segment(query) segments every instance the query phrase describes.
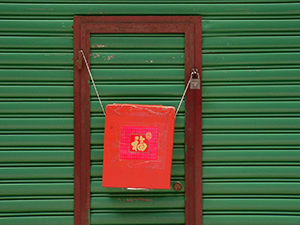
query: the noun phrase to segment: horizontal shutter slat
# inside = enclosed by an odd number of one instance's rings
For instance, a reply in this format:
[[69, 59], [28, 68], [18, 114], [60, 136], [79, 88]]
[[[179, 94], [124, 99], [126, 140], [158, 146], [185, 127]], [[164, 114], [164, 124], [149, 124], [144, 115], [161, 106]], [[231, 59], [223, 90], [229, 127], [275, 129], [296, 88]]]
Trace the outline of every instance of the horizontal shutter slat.
[[203, 44], [202, 46], [203, 50], [211, 49], [215, 50], [220, 49], [224, 49], [228, 50], [233, 49], [235, 50], [240, 49], [252, 49], [248, 51], [256, 49], [265, 49], [272, 48], [273, 51], [279, 48], [300, 48], [300, 38], [292, 36], [280, 36], [266, 37], [262, 37], [209, 37], [203, 38]]
[[2, 48], [17, 49], [33, 49], [33, 48], [37, 50], [40, 49], [70, 49], [71, 51], [72, 47], [73, 41], [71, 37], [0, 37], [0, 47]]
[[300, 182], [261, 182], [255, 181], [257, 182], [236, 182], [232, 183], [228, 182], [224, 183], [203, 183], [203, 194], [206, 195], [210, 194], [215, 195], [219, 195], [223, 194], [230, 195], [263, 195], [261, 194], [270, 195], [300, 195]]
[[8, 119], [0, 118], [0, 127], [4, 130], [72, 130], [74, 125], [74, 120], [71, 118], [10, 118]]
[[11, 180], [18, 179], [60, 179], [73, 178], [74, 176], [74, 168], [72, 167], [66, 167], [56, 166], [54, 167], [4, 167], [0, 167], [0, 179], [13, 179]]
[[48, 97], [46, 98], [53, 97], [61, 97], [59, 98], [67, 97], [72, 98], [73, 94], [73, 87], [63, 86], [43, 86], [45, 87], [39, 86], [1, 86], [0, 89], [0, 97], [6, 97], [4, 98], [14, 97], [18, 97], [22, 96], [23, 98], [30, 97], [40, 97], [38, 98], [44, 97]]
[[206, 215], [204, 216], [203, 217], [203, 223], [206, 224], [211, 224], [216, 223], [219, 225], [240, 225], [241, 223], [247, 225], [256, 224], [258, 223], [266, 225], [280, 225], [284, 224], [289, 225], [297, 225], [299, 222], [299, 218], [298, 216], [274, 215]]
[[230, 97], [246, 97], [250, 98], [275, 97], [300, 97], [300, 86], [298, 85], [269, 85], [267, 86], [234, 86], [236, 87], [228, 86], [217, 87], [211, 86], [207, 86], [202, 88], [203, 97], [208, 97], [206, 98], [215, 97], [219, 97], [223, 98]]
[[259, 69], [247, 70], [243, 69], [239, 70], [219, 70], [207, 71], [203, 71], [202, 78], [202, 82], [229, 82], [230, 86], [234, 82], [264, 82], [262, 81], [269, 82], [280, 82], [278, 81], [285, 82], [292, 81], [294, 82], [299, 81], [299, 77], [300, 69], [289, 69], [283, 68], [285, 69], [263, 69], [257, 70]]
[[275, 118], [220, 118], [205, 118], [202, 120], [203, 128], [208, 130], [212, 129], [219, 130], [225, 130], [229, 129], [231, 130], [236, 129], [259, 130], [263, 129], [264, 130], [272, 129], [283, 130], [293, 129], [298, 130], [300, 127], [300, 118], [279, 118], [273, 117]]
[[19, 69], [21, 70], [13, 69], [1, 69], [0, 72], [0, 81], [5, 82], [36, 82], [48, 82], [73, 82], [73, 71], [71, 70], [36, 70], [32, 69], [34, 70]]
[[119, 52], [113, 53], [104, 53], [100, 52], [98, 53], [92, 53], [91, 56], [91, 60], [92, 68], [98, 64], [104, 65], [111, 64], [115, 64], [119, 65], [126, 64], [131, 64], [138, 65], [136, 64], [147, 65], [154, 65], [158, 64], [167, 65], [172, 65], [176, 64], [183, 65], [184, 63], [184, 53], [117, 53]]
[[257, 179], [268, 178], [300, 178], [300, 166], [241, 166], [203, 166], [203, 178], [223, 178], [221, 179], [230, 178], [253, 178]]
[[1, 135], [0, 138], [0, 146], [73, 146], [74, 144], [73, 138], [74, 138], [72, 134], [64, 134], [56, 135], [58, 134], [41, 135], [37, 134], [29, 135], [20, 135], [14, 134], [16, 135]]
[[166, 208], [171, 209], [180, 208], [184, 208], [184, 202], [185, 204], [184, 196], [170, 197], [149, 196], [145, 196], [131, 197], [128, 196], [124, 197], [93, 197], [91, 200], [91, 210], [96, 209], [106, 209], [104, 210], [110, 209], [114, 210], [119, 209], [152, 209], [150, 208], [161, 209]]
[[74, 216], [65, 216], [55, 215], [47, 216], [43, 215], [41, 216], [26, 216], [10, 217], [12, 216], [6, 217], [0, 217], [0, 223], [3, 225], [25, 224], [36, 225], [42, 225], [40, 224], [47, 225], [57, 224], [64, 225], [70, 225], [74, 223]]
[[235, 32], [239, 34], [239, 36], [243, 34], [243, 32], [247, 32], [248, 34], [251, 32], [259, 32], [263, 34], [270, 32], [284, 32], [287, 34], [286, 32], [299, 32], [300, 30], [297, 24], [299, 23], [299, 19], [286, 19], [288, 20], [283, 19], [267, 20], [258, 19], [254, 20], [228, 20], [203, 20], [202, 26], [203, 30], [204, 37], [206, 33], [213, 34], [218, 33], [218, 35], [222, 35], [222, 33], [231, 33]]
[[[73, 22], [72, 20], [28, 20], [24, 19], [22, 20], [14, 19], [16, 20], [10, 19], [6, 19], [8, 20], [1, 20], [0, 25], [0, 30], [3, 32], [19, 32], [24, 34], [24, 32], [28, 32], [30, 33], [34, 32], [38, 32], [41, 34], [46, 35], [43, 33], [48, 32], [52, 35], [56, 32], [61, 33], [69, 33], [73, 32], [72, 28]], [[1, 9], [3, 9], [2, 6]]]
[[171, 225], [178, 224], [184, 224], [185, 219], [184, 212], [180, 213], [110, 213], [92, 214], [91, 217], [91, 224], [98, 224], [100, 223], [104, 225], [121, 224], [119, 223], [131, 225], [132, 224], [173, 224]]
[[171, 49], [175, 48], [176, 49], [180, 48], [184, 49], [184, 39], [181, 37], [159, 37], [149, 34], [148, 36], [150, 37], [128, 37], [124, 36], [121, 34], [118, 35], [122, 37], [122, 42], [120, 42], [120, 38], [118, 37], [112, 37], [114, 36], [106, 37], [101, 35], [100, 37], [95, 36], [91, 38], [91, 49], [115, 49], [113, 48], [122, 49], [138, 49], [142, 48], [143, 49], [147, 48], [156, 49], [166, 49], [171, 48]]
[[254, 211], [258, 209], [258, 207], [260, 211], [299, 211], [300, 209], [300, 200], [298, 199], [256, 199], [252, 198], [254, 199], [207, 199], [203, 200], [203, 209], [205, 210], [220, 211], [226, 210], [224, 211]]
[[284, 146], [288, 145], [291, 146], [295, 146], [300, 144], [300, 134], [266, 134], [262, 133], [264, 134], [203, 134], [203, 146], [215, 145], [219, 146], [217, 145], [223, 146], [221, 145], [228, 146], [240, 145], [242, 146], [246, 145], [251, 146], [261, 146], [265, 145], [276, 146]]
[[165, 81], [163, 82], [172, 81], [183, 81], [184, 79], [182, 76], [183, 72], [184, 74], [184, 69], [179, 69], [181, 68], [175, 69], [170, 68], [160, 69], [153, 69], [149, 68], [145, 69], [133, 69], [135, 68], [130, 69], [126, 68], [120, 69], [113, 68], [109, 69], [102, 68], [104, 69], [91, 69], [91, 71], [95, 80], [98, 80], [102, 82], [105, 81], [115, 82], [116, 81], [142, 81], [146, 82], [151, 81]]
[[0, 183], [0, 195], [3, 196], [48, 196], [52, 195], [51, 196], [55, 195], [60, 196], [66, 195], [71, 196], [74, 194], [74, 187], [73, 183], [25, 183], [17, 184], [13, 183], [9, 184]]
[[224, 66], [228, 67], [235, 66], [261, 66], [259, 65], [267, 66], [290, 65], [297, 65], [299, 62], [300, 54], [298, 53], [247, 53], [242, 54], [242, 53], [231, 54], [207, 54], [203, 55], [203, 66], [207, 67], [214, 66], [212, 67], [220, 66]]
[[[148, 97], [159, 97], [160, 95], [167, 96], [177, 96], [178, 98], [179, 99], [182, 94], [185, 88], [181, 85], [176, 85], [172, 84], [174, 85], [150, 85], [152, 86], [146, 85], [97, 85], [97, 88], [99, 91], [100, 96], [107, 97], [107, 96], [114, 97], [133, 97], [137, 96], [139, 97], [143, 96]], [[96, 96], [96, 93], [93, 87], [90, 90], [91, 96]], [[179, 104], [179, 100], [178, 99], [178, 104]]]
[[[300, 7], [298, 3], [293, 3], [281, 5], [271, 3], [265, 4], [256, 4], [252, 2], [252, 4], [241, 4], [245, 2], [239, 2], [239, 4], [217, 4], [209, 2], [205, 2], [205, 4], [198, 4], [204, 2], [197, 2], [193, 1], [188, 4], [182, 4], [182, 1], [178, 2], [170, 7], [170, 1], [159, 2], [155, 1], [149, 1], [153, 4], [141, 4], [146, 2], [138, 2], [139, 4], [133, 4], [137, 1], [124, 1], [120, 2], [128, 4], [109, 4], [105, 1], [100, 4], [83, 4], [83, 2], [77, 2], [77, 4], [46, 4], [46, 7], [44, 4], [38, 3], [33, 4], [30, 2], [23, 4], [18, 7], [14, 7], [14, 5], [10, 3], [4, 4], [3, 8], [0, 12], [4, 15], [34, 15], [36, 16], [41, 15], [72, 16], [76, 13], [81, 15], [95, 14], [99, 15], [99, 11], [101, 14], [120, 15], [135, 15], [139, 14], [150, 15], [188, 15], [217, 16], [231, 16], [244, 15], [265, 16], [267, 15], [272, 16], [276, 15], [279, 16], [287, 16], [298, 15], [298, 11], [293, 9]], [[114, 3], [121, 3], [118, 1]]]
[[73, 54], [71, 53], [52, 53], [48, 52], [50, 53], [0, 53], [0, 66], [14, 65], [23, 66], [21, 65], [28, 66], [39, 66], [39, 65], [44, 67], [47, 66], [73, 66]]
[[277, 114], [282, 113], [299, 113], [300, 111], [300, 107], [298, 107], [300, 103], [300, 102], [296, 101], [262, 101], [234, 102], [226, 101], [228, 102], [204, 102], [202, 103], [203, 109], [203, 113], [211, 113], [215, 114], [228, 113], [275, 113]]
[[269, 150], [264, 150], [256, 149], [254, 150], [217, 150], [209, 151], [203, 150], [203, 161], [208, 162], [243, 162], [247, 163], [252, 162], [261, 162], [259, 163], [266, 162], [300, 162], [300, 150], [290, 150], [286, 149], [282, 150], [277, 150], [273, 149]]
[[1, 109], [0, 114], [6, 114], [10, 113], [17, 114], [38, 113], [44, 113], [42, 114], [49, 113], [57, 113], [64, 114], [69, 113], [70, 115], [73, 111], [73, 102], [0, 102], [0, 105]]
[[56, 200], [58, 199], [50, 199], [46, 200], [4, 200], [0, 201], [0, 212], [43, 212], [47, 211], [51, 212], [56, 211], [56, 212], [63, 211], [73, 211], [73, 207], [74, 201], [70, 199]]
[[37, 150], [25, 151], [27, 150], [16, 151], [10, 150], [12, 151], [2, 151], [4, 150], [0, 151], [0, 161], [1, 163], [26, 162], [26, 163], [33, 162], [31, 163], [38, 162], [73, 162], [74, 158], [74, 154], [73, 151], [67, 150], [61, 151], [63, 150], [50, 150], [52, 151], [43, 150], [35, 151]]

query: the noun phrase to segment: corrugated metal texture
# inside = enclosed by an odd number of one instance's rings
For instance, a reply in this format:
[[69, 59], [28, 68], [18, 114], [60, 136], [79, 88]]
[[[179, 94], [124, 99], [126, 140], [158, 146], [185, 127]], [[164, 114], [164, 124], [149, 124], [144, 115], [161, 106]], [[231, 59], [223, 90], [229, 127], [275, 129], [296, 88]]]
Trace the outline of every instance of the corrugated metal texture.
[[[73, 98], [72, 94], [73, 76], [72, 27], [74, 15], [203, 15], [203, 126], [204, 224], [265, 224], [299, 224], [299, 157], [300, 153], [299, 142], [299, 85], [300, 13], [299, 0], [270, 0], [266, 1], [254, 0], [184, 0], [120, 1], [39, 0], [31, 1], [9, 0], [0, 2], [0, 72], [1, 90], [0, 109], [1, 121], [0, 150], [1, 174], [0, 191], [1, 199], [16, 205], [14, 210], [1, 212], [0, 224], [72, 224], [73, 166]], [[167, 218], [158, 208], [155, 216], [143, 220], [140, 213], [105, 213], [103, 209], [96, 209], [104, 213], [96, 214], [92, 221], [110, 224], [126, 223], [130, 224], [171, 223], [183, 220], [182, 211], [169, 213]], [[101, 68], [103, 72], [97, 76], [97, 67], [92, 72], [97, 79], [109, 83], [116, 79], [121, 83], [139, 79], [141, 75], [121, 68], [112, 71]], [[92, 117], [91, 129], [96, 131], [91, 138], [95, 146], [101, 146], [104, 119], [100, 116], [100, 108], [94, 96], [91, 103]], [[162, 87], [165, 79], [160, 72], [152, 73], [145, 69], [143, 78], [139, 82], [146, 86], [150, 82]], [[101, 148], [92, 146], [93, 175], [98, 176], [102, 152]], [[108, 195], [101, 187], [101, 180], [92, 180], [91, 191], [96, 201]], [[148, 96], [143, 96], [143, 102], [176, 105], [177, 101], [166, 98], [158, 103], [149, 88]], [[39, 203], [35, 200], [46, 200], [50, 208], [42, 208], [43, 203], [33, 211], [31, 207]], [[183, 160], [182, 150], [175, 148], [174, 160]], [[51, 208], [51, 204], [61, 200], [66, 200], [59, 210]], [[172, 79], [181, 79], [181, 73], [177, 68], [172, 71]], [[28, 212], [22, 209], [19, 200], [30, 206]], [[136, 201], [132, 200], [133, 204], [143, 202], [145, 208], [150, 203], [142, 200]], [[122, 194], [122, 190], [109, 190], [110, 193]], [[104, 99], [105, 104], [111, 103], [107, 95]], [[183, 140], [180, 132], [175, 140]], [[164, 89], [175, 98], [176, 94]], [[148, 194], [141, 199], [150, 199]], [[174, 196], [172, 191], [166, 197]], [[185, 124], [182, 118], [180, 127]], [[47, 87], [46, 93], [41, 87]], [[134, 45], [140, 43], [135, 39]], [[121, 197], [118, 203], [123, 204]]]
[[[257, 224], [300, 224], [299, 210], [300, 146], [299, 92], [300, 88], [299, 48], [300, 44], [298, 26], [293, 28], [292, 24], [300, 22], [299, 20], [281, 20], [277, 17], [276, 21], [267, 20], [247, 21], [210, 21], [210, 29], [204, 30], [203, 47], [203, 158], [203, 225], [216, 224], [220, 225]], [[283, 23], [289, 30], [283, 32]]]
[[69, 225], [73, 224], [74, 192], [74, 175], [73, 108], [73, 99], [72, 38], [64, 38], [60, 36], [44, 37], [42, 32], [38, 35], [24, 36], [19, 30], [17, 34], [5, 35], [5, 30], [0, 31], [0, 53], [1, 57], [0, 68], [0, 179], [0, 224], [60, 224]]
[[[124, 103], [170, 105], [177, 107], [184, 90], [184, 35], [144, 35], [138, 34], [100, 35], [93, 34], [91, 38], [91, 69], [100, 95], [105, 105], [109, 103]], [[121, 189], [107, 188], [102, 188], [103, 143], [104, 135], [104, 117], [93, 87], [91, 84], [91, 202], [91, 224], [184, 224], [185, 217], [184, 213], [185, 201], [184, 189], [179, 192], [175, 192], [172, 187], [168, 190], [136, 191], [126, 191]], [[179, 180], [184, 186], [184, 125], [185, 119], [183, 106], [177, 117], [175, 126], [174, 151], [172, 170], [172, 185]]]

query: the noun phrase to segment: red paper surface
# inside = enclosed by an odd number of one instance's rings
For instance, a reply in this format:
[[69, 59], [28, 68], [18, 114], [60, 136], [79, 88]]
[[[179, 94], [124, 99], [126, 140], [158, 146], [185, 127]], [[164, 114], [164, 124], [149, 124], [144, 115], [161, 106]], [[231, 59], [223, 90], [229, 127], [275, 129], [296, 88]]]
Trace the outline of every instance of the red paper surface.
[[170, 189], [170, 181], [172, 157], [175, 115], [175, 108], [166, 106], [133, 105], [127, 104], [113, 104], [106, 107], [105, 135], [104, 140], [104, 154], [103, 177], [103, 187], [136, 188], [163, 189]]

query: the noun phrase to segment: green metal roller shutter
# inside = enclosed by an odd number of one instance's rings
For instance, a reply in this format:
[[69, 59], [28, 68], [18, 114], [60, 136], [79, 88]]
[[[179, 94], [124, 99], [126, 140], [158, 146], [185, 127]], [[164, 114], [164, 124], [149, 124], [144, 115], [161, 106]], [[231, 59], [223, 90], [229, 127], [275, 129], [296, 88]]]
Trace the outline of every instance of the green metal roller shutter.
[[299, 37], [293, 35], [299, 32], [299, 27], [289, 28], [294, 20], [262, 20], [258, 21], [244, 20], [224, 20], [222, 21], [204, 21], [203, 40], [203, 168], [203, 225], [209, 225], [216, 224], [221, 225], [262, 224], [266, 225], [283, 224], [295, 225], [300, 223], [299, 213], [300, 207], [299, 195], [300, 191], [300, 137], [299, 130], [300, 126], [299, 111], [300, 84], [299, 53], [300, 41]]
[[[74, 205], [74, 168], [73, 160], [74, 156], [73, 129], [73, 83], [72, 52], [72, 38], [58, 36], [46, 37], [42, 34], [33, 33], [29, 36], [23, 35], [22, 31], [12, 32], [10, 26], [1, 31], [2, 35], [0, 39], [0, 80], [1, 84], [0, 89], [0, 225], [23, 224], [33, 225], [58, 224], [73, 225]], [[63, 55], [63, 59], [58, 65], [56, 60]], [[62, 41], [60, 45], [56, 45], [55, 41]], [[21, 26], [21, 22], [15, 24]], [[1, 24], [5, 23], [2, 19]]]
[[[232, 0], [231, 2], [218, 0], [184, 1], [89, 1], [53, 1], [43, 0], [31, 1], [1, 1], [0, 10], [0, 75], [1, 87], [9, 86], [20, 92], [14, 96], [7, 96], [3, 89], [0, 102], [1, 123], [0, 154], [1, 169], [25, 169], [34, 166], [36, 173], [50, 167], [43, 166], [51, 164], [50, 169], [73, 166], [73, 97], [54, 97], [55, 90], [47, 92], [47, 97], [32, 95], [30, 97], [18, 90], [22, 86], [73, 86], [72, 47], [72, 27], [74, 15], [171, 15], [200, 15], [203, 19], [203, 80], [204, 88], [203, 117], [204, 140], [203, 147], [204, 177], [203, 187], [204, 199], [204, 224], [299, 224], [299, 215], [295, 210], [299, 205], [293, 201], [299, 199], [299, 178], [296, 173], [299, 168], [299, 95], [291, 90], [299, 85], [299, 3], [295, 0], [286, 1], [278, 0], [259, 1], [255, 0]], [[3, 177], [8, 173], [1, 173], [1, 200], [21, 200], [31, 205], [28, 199], [37, 198], [51, 200], [51, 198], [72, 200], [73, 190], [72, 172], [64, 178], [15, 178]], [[12, 210], [8, 212], [1, 212], [0, 224], [73, 224], [72, 207], [62, 213], [38, 210], [29, 212]], [[221, 205], [226, 198], [235, 200], [241, 207], [237, 211], [231, 206], [236, 203], [228, 200], [225, 210]], [[274, 201], [279, 208], [264, 208], [264, 199]], [[264, 92], [264, 87], [269, 88], [275, 95], [257, 95]], [[280, 200], [291, 200], [292, 211]], [[237, 95], [221, 89], [233, 86]], [[251, 210], [249, 199], [255, 200], [256, 208]], [[223, 174], [219, 173], [223, 168], [234, 173]], [[96, 102], [91, 105], [95, 111], [99, 107]], [[248, 208], [242, 206], [237, 200], [243, 200]], [[212, 94], [213, 86], [219, 95]], [[93, 154], [100, 159], [99, 153], [93, 151]], [[58, 133], [47, 133], [49, 129]], [[274, 169], [280, 172], [272, 175]], [[49, 124], [46, 119], [52, 120]], [[212, 208], [211, 203], [217, 207]]]
[[[114, 103], [154, 104], [178, 106], [182, 94], [184, 90], [184, 35], [118, 34], [114, 35], [94, 34], [90, 38], [91, 46], [91, 70], [104, 105]], [[129, 191], [113, 188], [102, 188], [102, 179], [104, 123], [104, 117], [93, 87], [91, 84], [91, 88], [91, 169], [91, 224], [184, 224], [185, 218], [185, 201], [184, 188], [179, 192], [174, 191], [172, 185], [179, 180], [184, 186], [184, 127], [185, 119], [184, 106], [182, 106], [176, 120], [175, 129], [171, 190]]]

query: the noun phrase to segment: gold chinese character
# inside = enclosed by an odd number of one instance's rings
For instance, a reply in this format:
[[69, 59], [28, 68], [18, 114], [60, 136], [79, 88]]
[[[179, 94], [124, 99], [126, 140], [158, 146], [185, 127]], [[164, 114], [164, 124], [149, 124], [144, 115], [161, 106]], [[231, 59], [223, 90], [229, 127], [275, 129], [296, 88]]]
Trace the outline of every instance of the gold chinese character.
[[143, 136], [135, 136], [134, 139], [136, 140], [131, 143], [132, 149], [132, 151], [140, 151], [142, 152], [146, 150], [148, 146], [146, 145], [148, 144], [144, 143], [145, 139]]
[[140, 138], [137, 136], [135, 136], [135, 141], [131, 143], [132, 146], [132, 150], [137, 151], [137, 146], [139, 143], [138, 139]]
[[147, 145], [148, 144], [144, 143], [145, 137], [144, 139], [141, 135], [140, 137], [140, 142], [137, 147], [139, 151], [145, 151], [147, 147]]

